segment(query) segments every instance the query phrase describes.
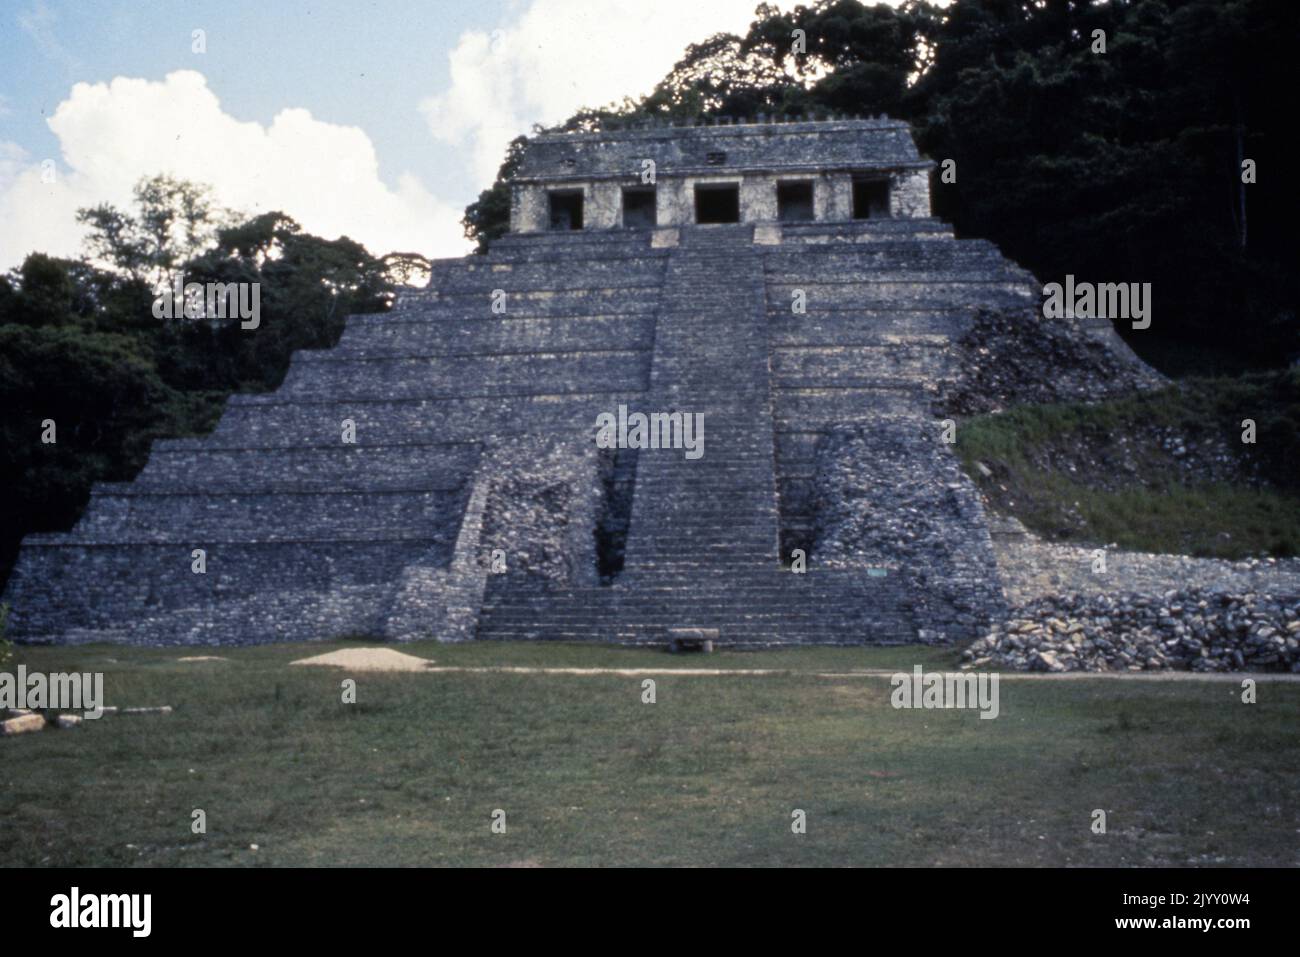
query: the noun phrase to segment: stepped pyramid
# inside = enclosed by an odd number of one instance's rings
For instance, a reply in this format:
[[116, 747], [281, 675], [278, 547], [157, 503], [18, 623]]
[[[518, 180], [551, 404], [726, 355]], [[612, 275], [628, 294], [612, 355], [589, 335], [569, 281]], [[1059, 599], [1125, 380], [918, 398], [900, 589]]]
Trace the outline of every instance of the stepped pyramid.
[[[282, 387], [270, 394], [232, 396], [215, 432], [200, 439], [159, 441], [134, 482], [99, 485], [71, 533], [28, 535], [6, 592], [19, 640], [204, 645], [371, 636], [399, 640], [534, 639], [662, 642], [672, 627], [709, 627], [733, 644], [882, 643], [972, 637], [1003, 602], [983, 513], [929, 409], [938, 384], [955, 375], [947, 345], [969, 325], [975, 308], [1035, 302], [1033, 279], [982, 240], [960, 240], [929, 214], [928, 169], [904, 124], [882, 119], [638, 129], [534, 137], [513, 184], [512, 230], [485, 255], [436, 261], [428, 288], [405, 295], [391, 312], [351, 317], [336, 348], [296, 353]], [[681, 448], [598, 448], [597, 417], [620, 408], [647, 413], [703, 414], [703, 455], [692, 460]], [[891, 527], [896, 509], [924, 512], [930, 547], [912, 550], [882, 533], [864, 545], [832, 533], [831, 519], [848, 507]], [[206, 574], [192, 572], [194, 549], [205, 550]], [[342, 441], [345, 420], [355, 425], [355, 443]]]

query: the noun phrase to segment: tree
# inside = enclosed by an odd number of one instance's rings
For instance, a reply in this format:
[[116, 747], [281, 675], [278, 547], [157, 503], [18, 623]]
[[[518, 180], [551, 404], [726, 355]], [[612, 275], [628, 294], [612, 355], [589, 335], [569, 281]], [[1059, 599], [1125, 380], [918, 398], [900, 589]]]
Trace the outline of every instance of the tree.
[[69, 324], [77, 321], [72, 309], [74, 290], [67, 262], [39, 253], [32, 253], [25, 259], [18, 271], [18, 289], [9, 306], [13, 321], [32, 326], [51, 326]]
[[78, 210], [77, 220], [89, 227], [87, 246], [93, 257], [134, 278], [155, 285], [170, 281], [177, 268], [211, 243], [219, 226], [219, 218], [208, 187], [162, 174], [141, 179], [134, 188], [135, 213], [124, 212], [107, 203]]
[[380, 263], [386, 281], [393, 286], [404, 285], [410, 286], [423, 284], [428, 281], [431, 273], [431, 262], [426, 256], [415, 253], [392, 252], [381, 258]]
[[493, 240], [505, 234], [509, 229], [511, 198], [509, 180], [513, 177], [522, 161], [526, 137], [520, 136], [511, 141], [504, 160], [491, 187], [481, 192], [477, 200], [468, 206], [461, 221], [466, 237], [476, 242], [476, 252], [485, 253]]
[[[0, 501], [0, 573], [6, 573], [23, 535], [30, 531], [70, 529], [87, 497], [94, 481], [129, 479], [143, 464], [151, 437], [168, 430], [177, 396], [161, 382], [147, 350], [129, 336], [89, 331], [60, 322], [37, 327], [13, 323], [0, 326], [0, 481], [7, 493]], [[56, 443], [46, 443], [40, 440], [47, 421], [54, 422]]]

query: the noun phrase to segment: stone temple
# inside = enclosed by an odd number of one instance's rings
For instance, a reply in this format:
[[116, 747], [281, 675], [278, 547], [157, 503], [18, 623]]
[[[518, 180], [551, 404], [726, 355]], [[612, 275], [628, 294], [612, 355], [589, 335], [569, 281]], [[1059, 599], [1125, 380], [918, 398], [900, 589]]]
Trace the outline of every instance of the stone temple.
[[[959, 469], [931, 400], [955, 374], [952, 345], [978, 309], [1036, 303], [1035, 281], [983, 240], [959, 240], [930, 214], [930, 162], [919, 156], [906, 124], [883, 119], [644, 128], [533, 137], [512, 185], [511, 231], [484, 255], [436, 261], [428, 287], [403, 296], [391, 312], [351, 317], [336, 348], [299, 352], [275, 393], [232, 395], [217, 428], [205, 438], [158, 441], [134, 482], [99, 485], [71, 533], [28, 535], [7, 590], [14, 637], [27, 641], [229, 644], [342, 637], [589, 640], [659, 643], [675, 628], [715, 628], [723, 644], [884, 643], [973, 638], [1004, 605], [987, 524], [975, 488]], [[621, 409], [669, 423], [702, 416], [702, 455], [691, 459], [681, 447], [598, 447], [598, 420]], [[203, 549], [206, 572], [195, 573], [195, 549]]]

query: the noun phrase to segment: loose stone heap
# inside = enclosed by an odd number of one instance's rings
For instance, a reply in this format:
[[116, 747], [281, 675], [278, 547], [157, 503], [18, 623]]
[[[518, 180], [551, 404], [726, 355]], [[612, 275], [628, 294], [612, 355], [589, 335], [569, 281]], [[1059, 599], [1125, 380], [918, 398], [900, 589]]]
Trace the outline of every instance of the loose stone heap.
[[1136, 357], [1120, 340], [1109, 320], [1098, 321], [1069, 318], [1045, 320], [1037, 308], [1024, 306], [1001, 309], [986, 308], [976, 310], [969, 327], [953, 344], [955, 379], [945, 384], [935, 404], [935, 414], [973, 415], [997, 411], [1017, 404], [1099, 401], [1169, 384], [1167, 380]]
[[[923, 624], [917, 636], [923, 640], [947, 634], [969, 634], [983, 624], [989, 612], [1003, 607], [993, 550], [977, 491], [940, 440], [943, 424], [914, 415], [833, 433], [819, 446], [815, 489], [817, 554], [820, 560], [836, 567], [870, 567], [874, 572], [898, 577], [914, 620]], [[862, 475], [873, 475], [871, 485], [862, 484]]]
[[1161, 596], [1072, 595], [1043, 597], [1014, 610], [1008, 620], [971, 645], [963, 654], [963, 668], [1050, 671], [1132, 671], [1178, 669], [1206, 672], [1243, 670], [1300, 672], [1300, 594], [1284, 598], [1268, 594], [1215, 592], [1201, 589], [1169, 590]]

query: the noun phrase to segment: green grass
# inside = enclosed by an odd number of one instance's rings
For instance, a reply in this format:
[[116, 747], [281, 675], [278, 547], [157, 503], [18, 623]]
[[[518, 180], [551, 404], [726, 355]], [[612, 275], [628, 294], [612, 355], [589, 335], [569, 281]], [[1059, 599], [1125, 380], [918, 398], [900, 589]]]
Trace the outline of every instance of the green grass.
[[[641, 678], [488, 674], [358, 675], [358, 704], [340, 703], [341, 671], [286, 667], [296, 657], [340, 647], [335, 644], [220, 650], [227, 662], [178, 663], [176, 657], [208, 651], [107, 648], [18, 648], [18, 659], [35, 670], [105, 670], [109, 705], [174, 704], [170, 717], [107, 717], [80, 728], [0, 739], [0, 865], [27, 865], [920, 865], [1295, 865], [1300, 859], [1296, 792], [1300, 789], [1299, 684], [1263, 683], [1258, 705], [1240, 705], [1235, 682], [1003, 679], [999, 719], [980, 721], [975, 711], [894, 711], [884, 678], [819, 678], [814, 671], [953, 667], [952, 649], [804, 649], [691, 657], [609, 647], [526, 644], [413, 645], [402, 649], [454, 665], [777, 668], [796, 672], [778, 677], [659, 677], [656, 705], [641, 704]], [[1109, 833], [1100, 837], [1088, 829], [1094, 807], [1108, 810]], [[808, 813], [808, 834], [792, 835], [789, 815], [796, 807]], [[190, 834], [191, 811], [207, 811], [208, 834]], [[505, 809], [507, 834], [490, 833], [490, 814]]]
[[[966, 420], [958, 430], [958, 450], [966, 469], [998, 511], [1012, 514], [1043, 537], [1097, 545], [1113, 542], [1126, 549], [1234, 558], [1260, 554], [1300, 555], [1300, 371], [1226, 379], [1187, 380], [1165, 389], [1104, 403], [1031, 405]], [[1231, 458], [1231, 466], [1210, 462], [1202, 475], [1195, 457], [1180, 462], [1161, 442], [1172, 435]], [[1241, 443], [1242, 419], [1254, 419], [1258, 433], [1253, 446]], [[983, 475], [976, 463], [989, 467], [994, 474]]]
[[[1300, 499], [1290, 495], [1221, 484], [1186, 486], [1171, 484], [1159, 489], [1139, 487], [1120, 491], [1098, 491], [1057, 473], [1034, 474], [1019, 472], [1007, 494], [1015, 507], [1004, 508], [1032, 529], [1051, 538], [1096, 545], [1115, 544], [1126, 550], [1234, 559], [1263, 554], [1285, 557], [1300, 554]], [[1063, 510], [1072, 519], [1067, 530], [1062, 519]]]

